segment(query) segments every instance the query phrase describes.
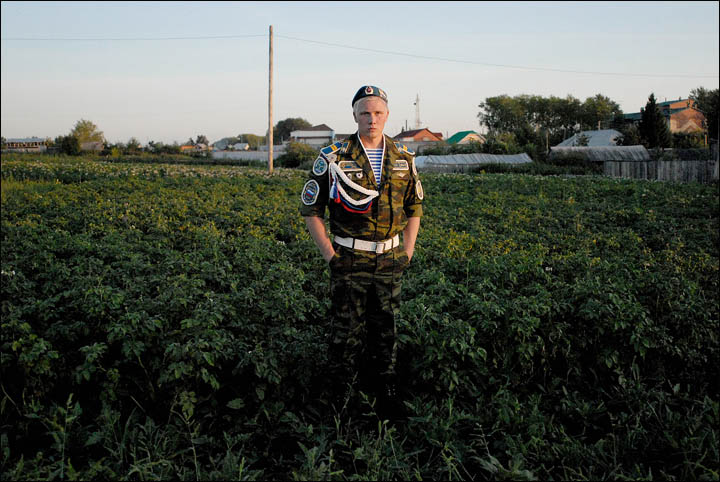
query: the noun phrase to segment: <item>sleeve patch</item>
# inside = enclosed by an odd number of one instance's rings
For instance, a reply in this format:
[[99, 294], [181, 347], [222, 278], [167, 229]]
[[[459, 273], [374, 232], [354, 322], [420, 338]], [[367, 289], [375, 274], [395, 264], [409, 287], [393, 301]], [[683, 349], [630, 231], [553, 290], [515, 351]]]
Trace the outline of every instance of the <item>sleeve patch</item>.
[[318, 183], [314, 180], [308, 180], [304, 186], [301, 196], [302, 202], [306, 205], [313, 205], [317, 200], [320, 190]]
[[422, 186], [421, 181], [418, 179], [416, 183], [416, 193], [417, 197], [419, 200], [423, 200], [424, 196], [424, 192]]
[[316, 160], [313, 166], [312, 171], [314, 175], [319, 176], [324, 175], [327, 171], [328, 167], [328, 163], [324, 156], [320, 155]]

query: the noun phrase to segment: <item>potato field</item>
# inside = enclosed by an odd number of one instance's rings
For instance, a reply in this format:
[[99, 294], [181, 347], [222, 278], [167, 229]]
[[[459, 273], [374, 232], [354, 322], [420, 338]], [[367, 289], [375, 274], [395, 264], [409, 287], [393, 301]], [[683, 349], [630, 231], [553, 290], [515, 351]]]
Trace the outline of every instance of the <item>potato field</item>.
[[482, 480], [717, 479], [720, 475], [719, 186], [610, 179], [599, 176], [544, 176], [517, 174], [421, 174], [426, 194], [416, 253], [404, 275], [403, 300], [398, 316], [400, 391], [408, 416], [394, 422], [377, 417], [371, 399], [359, 402], [361, 410], [331, 406], [326, 397], [329, 270], [310, 237], [298, 209], [306, 172], [279, 168], [274, 175], [250, 167], [104, 162], [92, 158], [2, 157], [0, 425], [2, 479], [261, 480]]

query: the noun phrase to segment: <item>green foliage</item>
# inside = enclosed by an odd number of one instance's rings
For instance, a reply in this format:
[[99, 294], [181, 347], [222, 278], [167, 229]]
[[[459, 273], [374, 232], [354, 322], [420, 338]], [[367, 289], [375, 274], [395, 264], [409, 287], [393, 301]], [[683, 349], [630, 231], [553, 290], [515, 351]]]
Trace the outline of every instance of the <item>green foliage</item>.
[[273, 144], [281, 144], [285, 141], [289, 140], [291, 132], [297, 130], [309, 128], [313, 126], [308, 121], [302, 118], [288, 118], [278, 122], [273, 129]]
[[162, 154], [181, 154], [180, 146], [176, 143], [172, 144], [165, 144], [160, 142], [148, 141], [148, 150], [153, 153]]
[[633, 123], [626, 123], [622, 126], [618, 130], [623, 136], [617, 140], [617, 145], [622, 146], [642, 145], [642, 140], [640, 134], [639, 128]]
[[97, 126], [92, 122], [81, 118], [74, 126], [69, 135], [78, 139], [80, 145], [87, 142], [104, 142], [104, 136], [102, 131], [99, 131]]
[[252, 134], [242, 134], [238, 136], [238, 142], [248, 143], [250, 150], [258, 150], [259, 147], [267, 144], [266, 136], [260, 136]]
[[639, 133], [644, 145], [648, 148], [662, 148], [671, 147], [672, 139], [668, 125], [656, 102], [655, 96], [652, 92], [645, 107], [642, 111], [642, 117], [639, 126]]
[[578, 146], [588, 146], [589, 142], [589, 138], [585, 135], [581, 133], [576, 139], [575, 145]]
[[701, 149], [705, 147], [705, 138], [704, 133], [694, 132], [696, 133], [672, 133], [672, 144], [673, 148], [690, 149], [696, 148], [697, 149]]
[[718, 88], [710, 90], [703, 87], [699, 87], [692, 90], [689, 97], [697, 102], [697, 108], [705, 114], [707, 122], [706, 127], [709, 138], [717, 140], [719, 131], [718, 116], [720, 112], [720, 92]]
[[55, 143], [59, 148], [60, 153], [72, 156], [78, 156], [81, 152], [79, 139], [71, 134], [66, 136], [61, 136], [55, 139]]
[[290, 142], [285, 153], [280, 156], [276, 159], [277, 165], [281, 167], [309, 169], [317, 157], [319, 152], [318, 149], [306, 144], [297, 142]]
[[427, 195], [416, 252], [404, 279], [404, 300], [398, 311], [400, 391], [409, 415], [393, 423], [377, 418], [372, 399], [361, 399], [361, 410], [330, 406], [325, 392], [328, 272], [296, 208], [306, 173], [281, 168], [271, 177], [262, 168], [109, 162], [81, 158], [2, 156], [0, 434], [3, 478], [258, 480], [262, 479], [549, 479], [717, 479], [719, 396], [717, 386], [720, 203], [716, 186], [579, 177], [508, 174], [421, 174]]
[[[539, 146], [546, 144], [545, 134], [547, 133], [550, 146], [555, 145], [577, 131], [597, 129], [599, 124], [602, 129], [614, 126], [622, 113], [618, 104], [605, 96], [598, 94], [593, 97], [589, 97], [582, 103], [571, 95], [563, 99], [553, 96], [546, 98], [535, 95], [521, 95], [512, 97], [505, 95], [488, 98], [478, 106], [482, 109], [478, 115], [481, 125], [485, 126], [491, 134], [495, 132], [514, 132], [522, 146], [532, 142]], [[540, 135], [538, 139], [527, 138]]]

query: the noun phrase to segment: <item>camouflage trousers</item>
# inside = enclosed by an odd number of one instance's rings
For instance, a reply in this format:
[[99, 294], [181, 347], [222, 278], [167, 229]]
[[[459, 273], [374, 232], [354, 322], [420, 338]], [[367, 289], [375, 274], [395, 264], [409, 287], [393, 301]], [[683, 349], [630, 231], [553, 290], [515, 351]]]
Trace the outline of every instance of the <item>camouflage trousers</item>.
[[400, 303], [401, 287], [400, 278], [409, 261], [407, 254], [400, 246], [381, 254], [342, 247], [334, 243], [337, 255], [330, 261], [331, 283], [331, 316], [332, 326], [329, 343], [330, 376], [334, 383], [346, 384], [357, 377], [361, 389], [373, 391], [394, 378], [397, 349], [395, 315]]

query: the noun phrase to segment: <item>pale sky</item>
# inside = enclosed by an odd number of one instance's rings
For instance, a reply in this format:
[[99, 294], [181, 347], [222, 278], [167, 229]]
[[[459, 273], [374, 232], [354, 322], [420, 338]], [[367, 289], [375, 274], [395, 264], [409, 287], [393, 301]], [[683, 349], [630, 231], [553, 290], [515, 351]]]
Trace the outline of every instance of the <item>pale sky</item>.
[[314, 125], [324, 123], [339, 133], [355, 132], [350, 102], [357, 89], [366, 84], [376, 85], [388, 92], [390, 116], [384, 132], [395, 136], [404, 126], [415, 127], [415, 95], [419, 95], [422, 126], [449, 136], [460, 130], [479, 130], [478, 104], [491, 96], [529, 94], [585, 99], [600, 93], [619, 103], [624, 112], [638, 112], [652, 91], [660, 101], [687, 97], [694, 87], [718, 88], [719, 56], [718, 2], [130, 2], [1, 2], [0, 131], [5, 138], [65, 135], [81, 117], [95, 122], [111, 143], [130, 139], [182, 142], [203, 133], [212, 142], [242, 133], [265, 134], [268, 123], [268, 26], [274, 25], [274, 122], [290, 117], [303, 117]]

